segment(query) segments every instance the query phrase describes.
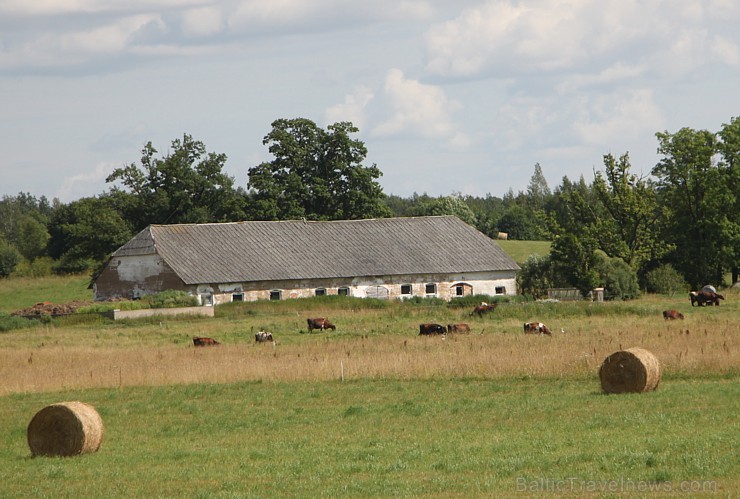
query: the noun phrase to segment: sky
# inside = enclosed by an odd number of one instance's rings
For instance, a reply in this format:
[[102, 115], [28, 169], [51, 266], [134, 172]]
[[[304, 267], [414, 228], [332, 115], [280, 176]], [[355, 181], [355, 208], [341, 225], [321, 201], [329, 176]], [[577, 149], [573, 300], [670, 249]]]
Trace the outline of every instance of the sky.
[[247, 169], [272, 159], [262, 141], [275, 119], [309, 118], [322, 127], [349, 120], [361, 130], [353, 137], [364, 142], [368, 150], [365, 166], [376, 164], [384, 174], [379, 180], [385, 193], [406, 197], [414, 194], [495, 196], [526, 190], [537, 162], [552, 189], [564, 178], [593, 180], [594, 170], [603, 169], [603, 155], [629, 153], [633, 173], [647, 175], [658, 161], [656, 133], [687, 127], [715, 132], [740, 113], [740, 3], [733, 0], [370, 0], [0, 0], [0, 196], [24, 193], [69, 202], [108, 191], [113, 186], [104, 180], [114, 169], [140, 162], [142, 148], [150, 141], [162, 156], [185, 133], [204, 143], [208, 151], [228, 155], [225, 172], [234, 178], [236, 186], [248, 187]]

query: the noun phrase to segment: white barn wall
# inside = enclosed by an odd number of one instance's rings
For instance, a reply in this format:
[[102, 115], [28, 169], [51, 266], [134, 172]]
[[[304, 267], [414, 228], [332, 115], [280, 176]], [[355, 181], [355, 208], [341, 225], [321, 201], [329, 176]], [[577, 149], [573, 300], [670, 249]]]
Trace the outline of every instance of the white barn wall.
[[[219, 304], [232, 302], [234, 294], [241, 294], [244, 301], [269, 300], [271, 290], [280, 291], [282, 299], [307, 298], [315, 296], [317, 288], [325, 289], [327, 295], [337, 295], [339, 288], [348, 287], [350, 296], [365, 298], [378, 286], [388, 289], [388, 298], [396, 299], [434, 296], [448, 301], [456, 297], [456, 285], [465, 284], [471, 287], [466, 294], [505, 295], [517, 295], [515, 271], [497, 271], [459, 274], [429, 275], [410, 275], [359, 277], [349, 280], [313, 280], [248, 283], [225, 283], [214, 285], [199, 285], [192, 291], [199, 296], [203, 304]], [[412, 293], [408, 295], [401, 295], [401, 286], [407, 284], [412, 285]], [[426, 284], [436, 284], [436, 294], [426, 294]], [[504, 293], [496, 293], [496, 288], [504, 288]]]

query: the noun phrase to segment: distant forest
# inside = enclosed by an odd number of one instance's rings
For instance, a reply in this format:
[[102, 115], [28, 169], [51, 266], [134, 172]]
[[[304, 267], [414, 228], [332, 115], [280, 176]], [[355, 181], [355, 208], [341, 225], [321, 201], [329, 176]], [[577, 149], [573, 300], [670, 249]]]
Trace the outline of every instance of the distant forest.
[[[226, 155], [207, 151], [203, 143], [186, 134], [172, 141], [166, 155], [160, 155], [150, 142], [142, 149], [140, 161], [112, 171], [106, 181], [110, 187], [99, 195], [65, 203], [24, 193], [3, 196], [0, 202], [0, 277], [48, 275], [54, 273], [95, 273], [116, 249], [150, 224], [164, 224], [297, 219], [330, 220], [439, 215], [455, 215], [493, 239], [505, 232], [510, 240], [552, 240], [550, 256], [533, 256], [524, 263], [519, 278], [520, 290], [535, 297], [542, 296], [548, 287], [566, 286], [578, 288], [585, 294], [596, 286], [606, 287], [608, 298], [631, 298], [643, 291], [673, 292], [708, 284], [722, 285], [737, 282], [740, 253], [740, 119], [734, 117], [717, 132], [684, 128], [674, 133], [656, 133], [660, 158], [648, 177], [634, 175], [627, 152], [620, 156], [603, 155], [603, 169], [594, 172], [593, 179], [563, 177], [560, 184], [551, 189], [536, 163], [527, 190], [515, 193], [510, 189], [503, 197], [454, 194], [436, 197], [421, 193], [406, 197], [384, 193], [378, 181], [383, 172], [375, 165], [363, 165], [368, 152], [364, 143], [351, 137], [359, 130], [348, 122], [335, 123], [324, 130], [308, 119], [277, 119], [263, 142], [274, 159], [249, 169], [247, 186], [235, 186], [233, 178], [223, 173]], [[428, 241], [426, 251], [434, 251], [434, 241]]]

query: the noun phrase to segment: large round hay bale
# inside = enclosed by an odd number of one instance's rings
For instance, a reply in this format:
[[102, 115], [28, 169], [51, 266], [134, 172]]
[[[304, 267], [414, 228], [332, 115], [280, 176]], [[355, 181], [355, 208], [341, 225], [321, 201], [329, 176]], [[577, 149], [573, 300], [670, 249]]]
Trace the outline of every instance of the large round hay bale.
[[99, 448], [102, 441], [104, 430], [102, 419], [93, 406], [77, 401], [52, 404], [36, 413], [29, 424], [27, 432], [28, 443], [33, 456], [43, 455], [50, 456], [68, 456], [96, 452]]
[[655, 390], [658, 386], [661, 374], [659, 360], [650, 352], [641, 348], [628, 348], [611, 354], [604, 360], [599, 370], [599, 375], [603, 391], [607, 393], [624, 393], [633, 392], [640, 393]]

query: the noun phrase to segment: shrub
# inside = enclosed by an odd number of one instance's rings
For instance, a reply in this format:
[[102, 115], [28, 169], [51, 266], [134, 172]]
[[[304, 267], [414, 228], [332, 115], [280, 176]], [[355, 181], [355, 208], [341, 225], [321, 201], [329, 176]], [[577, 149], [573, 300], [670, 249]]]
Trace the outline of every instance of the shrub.
[[528, 294], [537, 299], [547, 297], [547, 290], [554, 287], [559, 287], [559, 280], [556, 274], [554, 266], [549, 256], [542, 256], [535, 254], [531, 254], [521, 266], [521, 270], [517, 275], [517, 283], [522, 294]]
[[13, 245], [2, 239], [0, 239], [0, 278], [7, 277], [11, 275], [22, 258], [21, 255]]
[[0, 332], [6, 332], [17, 329], [28, 328], [32, 327], [38, 323], [37, 321], [33, 321], [20, 317], [14, 316], [4, 313], [0, 312]]
[[656, 293], [661, 294], [672, 295], [678, 292], [684, 292], [688, 291], [689, 287], [682, 275], [669, 264], [664, 264], [648, 272], [645, 276], [645, 280], [646, 290], [651, 293]]
[[449, 308], [469, 308], [471, 309], [478, 305], [482, 302], [492, 303], [498, 300], [493, 296], [482, 294], [478, 294], [474, 295], [470, 295], [455, 298], [449, 302]]
[[77, 274], [87, 272], [92, 268], [94, 264], [92, 260], [82, 257], [76, 257], [65, 255], [54, 264], [54, 271], [58, 274]]
[[47, 277], [53, 275], [54, 261], [49, 257], [42, 257], [32, 260], [34, 261], [23, 260], [18, 264], [13, 273], [13, 277]]
[[620, 258], [610, 258], [606, 256], [602, 256], [597, 266], [597, 270], [599, 274], [601, 284], [605, 287], [604, 297], [608, 300], [619, 299], [624, 300], [637, 298], [640, 294], [638, 280], [636, 272], [625, 262]]
[[187, 292], [175, 290], [168, 290], [156, 294], [144, 296], [141, 301], [146, 304], [148, 304], [150, 308], [167, 308], [198, 306], [198, 301], [196, 297], [187, 293]]

